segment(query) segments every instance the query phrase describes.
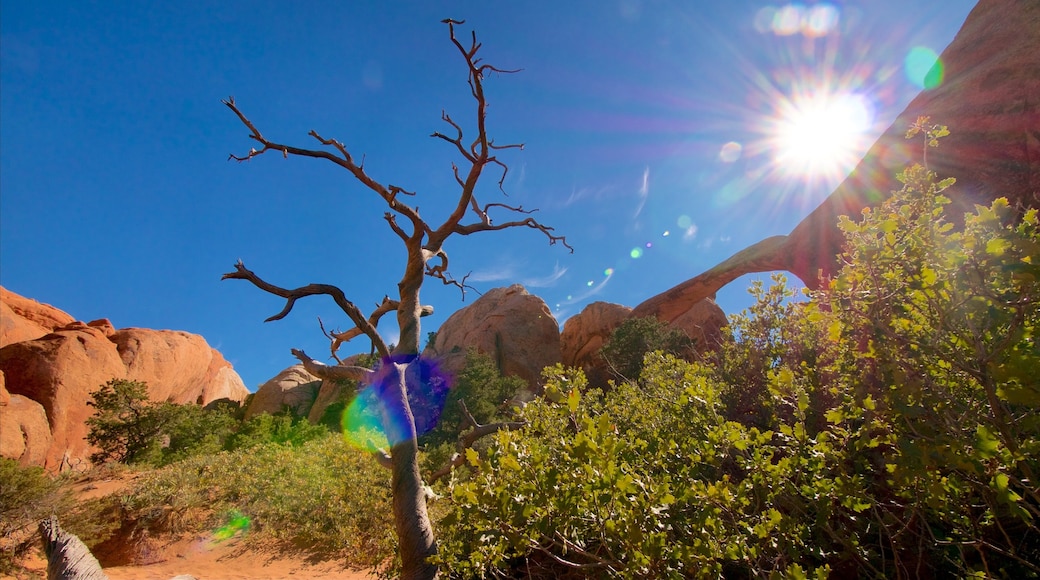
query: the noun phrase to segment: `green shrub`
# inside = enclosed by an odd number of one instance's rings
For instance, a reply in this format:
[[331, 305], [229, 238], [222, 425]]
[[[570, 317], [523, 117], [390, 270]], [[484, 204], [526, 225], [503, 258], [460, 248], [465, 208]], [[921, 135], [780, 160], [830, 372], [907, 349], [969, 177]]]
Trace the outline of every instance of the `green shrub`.
[[141, 463], [158, 464], [161, 460], [163, 436], [176, 411], [174, 405], [148, 402], [148, 386], [144, 382], [113, 379], [91, 394], [92, 400], [87, 404], [96, 408], [95, 414], [86, 421], [89, 431], [86, 441], [100, 449], [91, 456], [92, 463], [99, 464], [111, 461], [126, 463]]
[[53, 514], [64, 514], [71, 506], [72, 501], [60, 480], [52, 478], [41, 467], [22, 467], [17, 461], [0, 457], [0, 573], [14, 573], [15, 559], [39, 543], [36, 528], [39, 521]]
[[682, 330], [673, 328], [653, 317], [627, 319], [615, 329], [599, 352], [608, 364], [615, 375], [622, 379], [633, 380], [637, 379], [643, 366], [644, 357], [651, 352], [660, 351], [681, 357], [689, 357], [693, 352], [694, 341]]
[[[582, 373], [559, 368], [547, 370], [546, 397], [523, 408], [524, 429], [496, 433], [485, 452], [466, 455], [474, 475], [450, 482], [439, 559], [454, 578], [528, 574], [629, 578], [827, 576], [1037, 577], [1040, 573], [1040, 487], [1040, 387], [1037, 324], [1040, 319], [1040, 220], [1035, 209], [1016, 215], [1002, 199], [967, 215], [961, 232], [944, 222], [942, 190], [950, 185], [917, 165], [899, 175], [905, 186], [882, 205], [840, 225], [848, 240], [842, 272], [806, 302], [794, 304], [779, 278], [772, 288], [752, 287], [758, 303], [738, 318], [715, 359], [691, 364], [657, 352], [647, 355], [639, 383], [625, 382], [607, 393], [587, 389]], [[946, 130], [921, 120], [916, 126], [931, 146]]]
[[211, 532], [215, 541], [241, 532], [258, 541], [274, 541], [324, 557], [335, 555], [346, 558], [346, 565], [364, 567], [380, 566], [395, 552], [391, 523], [389, 471], [377, 465], [369, 455], [351, 448], [338, 435], [328, 435], [296, 446], [266, 443], [235, 451], [191, 457], [144, 475], [123, 500], [128, 516], [141, 531], [149, 533]]
[[294, 418], [290, 414], [282, 413], [274, 415], [263, 413], [255, 416], [241, 424], [235, 433], [228, 438], [225, 449], [230, 450], [245, 449], [259, 445], [270, 443], [298, 446], [308, 441], [325, 437], [330, 433], [327, 426], [321, 424], [315, 425], [311, 424], [304, 418]]
[[491, 356], [472, 350], [467, 351], [464, 366], [454, 378], [442, 412], [436, 427], [420, 439], [421, 444], [431, 446], [455, 441], [463, 423], [463, 413], [459, 401], [464, 402], [466, 407], [478, 423], [483, 424], [504, 418], [511, 413], [511, 408], [506, 408], [505, 404], [526, 388], [526, 382], [522, 378], [502, 376]]

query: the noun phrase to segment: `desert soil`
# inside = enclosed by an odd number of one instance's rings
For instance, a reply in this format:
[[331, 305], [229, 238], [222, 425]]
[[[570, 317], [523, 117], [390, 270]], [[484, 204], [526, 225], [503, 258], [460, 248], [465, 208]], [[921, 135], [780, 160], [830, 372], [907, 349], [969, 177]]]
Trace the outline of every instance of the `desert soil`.
[[[281, 580], [285, 579], [350, 580], [373, 580], [375, 576], [372, 570], [345, 569], [339, 561], [312, 561], [306, 556], [259, 548], [236, 537], [217, 543], [206, 537], [196, 536], [181, 539], [156, 548], [148, 555], [149, 565], [107, 567], [103, 569], [111, 580], [168, 580], [179, 575], [186, 575], [201, 580]], [[73, 491], [80, 501], [119, 492], [137, 476], [125, 474], [115, 478], [81, 483], [74, 486]], [[0, 580], [26, 580], [46, 577], [47, 564], [41, 549], [22, 562], [28, 573], [15, 576], [0, 576]]]

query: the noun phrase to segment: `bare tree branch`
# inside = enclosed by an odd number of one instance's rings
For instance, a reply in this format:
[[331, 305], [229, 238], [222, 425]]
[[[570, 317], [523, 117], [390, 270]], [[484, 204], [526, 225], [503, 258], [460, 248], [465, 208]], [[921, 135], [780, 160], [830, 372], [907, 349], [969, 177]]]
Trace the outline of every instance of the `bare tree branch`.
[[[342, 344], [347, 342], [354, 338], [363, 334], [361, 329], [356, 326], [344, 332], [338, 332], [334, 331], [326, 334], [332, 341], [331, 348], [333, 358], [339, 361], [337, 354], [338, 350]], [[384, 296], [383, 300], [368, 318], [368, 323], [374, 328], [378, 326], [379, 321], [385, 314], [396, 311], [399, 305], [399, 301], [390, 299], [388, 296]], [[422, 317], [428, 316], [434, 314], [434, 308], [430, 305], [424, 305], [421, 310], [420, 315]]]
[[549, 245], [554, 245], [558, 242], [570, 250], [570, 254], [574, 252], [574, 248], [566, 242], [566, 236], [559, 236], [552, 233], [555, 229], [551, 227], [542, 225], [536, 220], [532, 218], [528, 218], [520, 221], [515, 221], [498, 224], [483, 223], [464, 225], [456, 225], [453, 232], [462, 235], [469, 235], [477, 232], [488, 231], [494, 231], [517, 227], [526, 227], [538, 230], [544, 233], [549, 240]]
[[463, 422], [456, 446], [457, 450], [448, 463], [430, 475], [427, 483], [432, 483], [449, 474], [457, 467], [465, 463], [465, 451], [471, 447], [477, 440], [501, 430], [514, 430], [522, 427], [526, 424], [520, 421], [508, 422], [499, 422], [481, 425], [474, 418], [463, 401], [459, 399], [458, 403], [463, 413]]
[[364, 171], [363, 164], [356, 164], [344, 144], [334, 139], [326, 139], [313, 130], [307, 133], [324, 145], [332, 147], [341, 155], [336, 155], [328, 151], [307, 149], [282, 144], [266, 139], [259, 130], [239, 109], [233, 97], [222, 101], [240, 120], [250, 131], [250, 138], [262, 145], [261, 150], [253, 149], [244, 156], [229, 155], [229, 160], [246, 161], [263, 154], [270, 150], [276, 150], [287, 158], [290, 154], [298, 156], [325, 159], [348, 170], [357, 180], [384, 199], [390, 208], [409, 219], [417, 231], [429, 229], [419, 216], [417, 210], [396, 199], [398, 193], [412, 194], [397, 186], [386, 186], [373, 179]]
[[250, 282], [264, 291], [287, 299], [286, 304], [282, 311], [266, 319], [265, 322], [282, 319], [291, 311], [296, 301], [300, 298], [322, 294], [329, 295], [351, 320], [372, 342], [377, 351], [384, 357], [389, 356], [389, 349], [373, 325], [368, 322], [354, 304], [346, 298], [342, 290], [335, 286], [323, 284], [312, 284], [292, 290], [285, 289], [268, 283], [246, 268], [240, 260], [235, 266], [236, 271], [224, 274], [221, 279], [242, 279]]
[[299, 349], [291, 349], [291, 353], [301, 362], [306, 370], [311, 374], [319, 378], [337, 381], [348, 380], [358, 381], [363, 384], [367, 384], [370, 379], [374, 375], [374, 371], [363, 367], [342, 365], [327, 365], [312, 358], [303, 351]]

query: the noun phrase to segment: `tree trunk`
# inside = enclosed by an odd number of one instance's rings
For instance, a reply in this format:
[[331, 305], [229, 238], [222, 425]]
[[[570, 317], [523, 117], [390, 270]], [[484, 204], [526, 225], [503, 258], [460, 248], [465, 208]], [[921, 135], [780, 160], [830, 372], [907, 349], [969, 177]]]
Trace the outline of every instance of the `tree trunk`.
[[97, 560], [79, 538], [61, 529], [55, 516], [40, 521], [39, 528], [48, 562], [47, 573], [48, 580], [108, 580], [108, 576], [104, 572]]
[[391, 442], [393, 511], [402, 567], [400, 578], [404, 580], [435, 579], [438, 572], [437, 566], [427, 562], [427, 558], [436, 553], [436, 541], [427, 510], [426, 498], [418, 463], [418, 451], [414, 417], [408, 403], [408, 377], [418, 378], [418, 372], [410, 372], [412, 363], [396, 363], [387, 360], [380, 372], [385, 403], [390, 412], [384, 420], [387, 427], [387, 435]]

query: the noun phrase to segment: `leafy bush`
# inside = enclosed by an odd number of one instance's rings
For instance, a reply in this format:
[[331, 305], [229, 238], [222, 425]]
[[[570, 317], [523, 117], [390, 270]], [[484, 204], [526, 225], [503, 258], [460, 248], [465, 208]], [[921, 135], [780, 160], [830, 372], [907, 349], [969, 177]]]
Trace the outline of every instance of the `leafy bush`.
[[[770, 289], [755, 285], [756, 306], [732, 320], [732, 332], [714, 360], [691, 364], [657, 352], [648, 355], [638, 384], [627, 382], [604, 394], [588, 388], [581, 373], [560, 368], [547, 370], [546, 397], [523, 408], [524, 429], [498, 432], [484, 453], [468, 453], [472, 477], [450, 482], [439, 559], [453, 577], [500, 575], [671, 578], [698, 576], [833, 576], [1035, 577], [1040, 574], [1040, 492], [1036, 475], [1040, 465], [1040, 355], [1036, 332], [1040, 314], [1040, 222], [1035, 209], [1016, 215], [1002, 199], [967, 216], [959, 233], [944, 221], [942, 190], [952, 184], [915, 165], [899, 175], [905, 186], [882, 205], [840, 223], [848, 241], [842, 272], [806, 302], [793, 302], [780, 280]], [[914, 126], [932, 147], [946, 130], [921, 120]]]
[[5, 574], [14, 572], [15, 559], [37, 544], [38, 538], [36, 527], [39, 521], [53, 514], [63, 513], [71, 507], [71, 500], [60, 481], [52, 478], [41, 467], [22, 467], [14, 460], [0, 457], [0, 572]]
[[278, 414], [274, 415], [263, 413], [253, 417], [241, 424], [233, 434], [229, 436], [225, 449], [230, 450], [245, 449], [262, 444], [271, 443], [298, 446], [308, 441], [325, 437], [330, 433], [327, 426], [323, 424], [312, 425], [304, 418], [295, 418], [288, 414]]
[[661, 351], [681, 357], [689, 357], [693, 352], [694, 341], [681, 329], [673, 328], [651, 316], [649, 317], [626, 320], [615, 329], [600, 351], [601, 356], [606, 360], [615, 374], [620, 378], [633, 380], [639, 377], [645, 355], [650, 352]]
[[382, 565], [394, 552], [395, 547], [389, 518], [390, 506], [389, 472], [375, 463], [367, 454], [351, 448], [338, 436], [328, 435], [293, 446], [265, 443], [236, 451], [192, 457], [147, 474], [137, 481], [124, 500], [128, 516], [141, 531], [148, 533], [212, 532], [215, 542], [240, 532], [260, 541], [272, 540], [316, 555], [345, 557], [349, 566], [370, 567]]
[[90, 457], [96, 463], [115, 462], [156, 466], [166, 465], [192, 456], [217, 453], [222, 450], [242, 449], [266, 443], [297, 445], [326, 435], [330, 429], [324, 425], [311, 425], [305, 419], [295, 418], [286, 413], [275, 415], [261, 414], [243, 422], [237, 417], [239, 408], [233, 405], [216, 405], [205, 408], [191, 404], [183, 405], [148, 401], [148, 386], [143, 382], [113, 379], [91, 394], [93, 400], [89, 404], [97, 409], [96, 414], [87, 420], [89, 430], [87, 441], [100, 449]]
[[437, 426], [419, 440], [422, 444], [434, 445], [455, 440], [463, 423], [463, 413], [459, 401], [464, 402], [467, 408], [477, 422], [484, 424], [501, 418], [512, 410], [502, 407], [527, 387], [526, 382], [522, 378], [502, 376], [494, 361], [487, 355], [470, 349], [466, 354], [464, 366], [454, 379]]

